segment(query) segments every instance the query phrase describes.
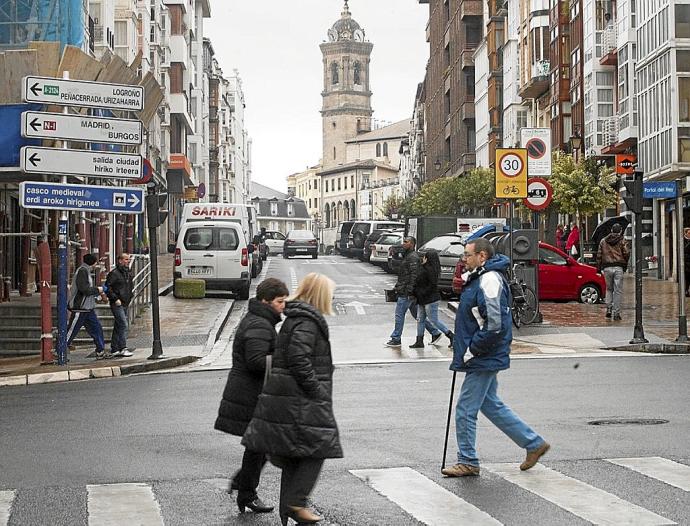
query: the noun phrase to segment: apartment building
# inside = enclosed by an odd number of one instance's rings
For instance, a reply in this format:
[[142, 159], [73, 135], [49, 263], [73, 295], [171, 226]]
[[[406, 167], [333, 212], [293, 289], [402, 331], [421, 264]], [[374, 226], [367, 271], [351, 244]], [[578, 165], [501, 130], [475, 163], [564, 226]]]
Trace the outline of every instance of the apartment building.
[[475, 166], [476, 133], [474, 96], [475, 88], [475, 65], [473, 54], [481, 42], [484, 4], [483, 0], [419, 0], [420, 4], [430, 5], [426, 36], [430, 51], [425, 80], [426, 164], [424, 171], [428, 180], [443, 176], [459, 175]]

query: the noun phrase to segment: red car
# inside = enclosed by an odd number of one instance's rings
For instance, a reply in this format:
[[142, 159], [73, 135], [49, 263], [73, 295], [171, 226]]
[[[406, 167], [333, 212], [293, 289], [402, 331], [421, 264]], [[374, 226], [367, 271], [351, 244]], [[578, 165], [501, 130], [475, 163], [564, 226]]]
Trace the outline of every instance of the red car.
[[[577, 262], [576, 260], [561, 250], [547, 243], [539, 242], [539, 300], [575, 300], [585, 303], [593, 304], [602, 301], [605, 294], [606, 286], [604, 277], [595, 267]], [[461, 258], [456, 265], [452, 286], [455, 293], [459, 293], [464, 283], [461, 275], [465, 272], [464, 264]]]

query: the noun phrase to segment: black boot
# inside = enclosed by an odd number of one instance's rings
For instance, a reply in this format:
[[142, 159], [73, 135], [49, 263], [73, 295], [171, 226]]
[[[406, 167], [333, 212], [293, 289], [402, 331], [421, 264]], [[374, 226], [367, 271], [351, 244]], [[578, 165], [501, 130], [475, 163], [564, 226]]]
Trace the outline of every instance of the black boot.
[[410, 348], [415, 349], [420, 349], [425, 347], [425, 345], [423, 341], [423, 337], [419, 337], [418, 335], [414, 344], [410, 345]]
[[449, 340], [449, 347], [452, 347], [454, 338], [454, 336], [453, 332], [449, 330], [446, 334]]

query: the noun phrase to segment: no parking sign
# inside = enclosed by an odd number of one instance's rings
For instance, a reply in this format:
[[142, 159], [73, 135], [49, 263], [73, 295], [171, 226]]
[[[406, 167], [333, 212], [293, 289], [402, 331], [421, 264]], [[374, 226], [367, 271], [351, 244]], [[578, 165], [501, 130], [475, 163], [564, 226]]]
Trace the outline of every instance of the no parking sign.
[[551, 130], [548, 128], [521, 128], [521, 145], [527, 149], [528, 157], [528, 177], [534, 177], [538, 176], [549, 177], [551, 174]]

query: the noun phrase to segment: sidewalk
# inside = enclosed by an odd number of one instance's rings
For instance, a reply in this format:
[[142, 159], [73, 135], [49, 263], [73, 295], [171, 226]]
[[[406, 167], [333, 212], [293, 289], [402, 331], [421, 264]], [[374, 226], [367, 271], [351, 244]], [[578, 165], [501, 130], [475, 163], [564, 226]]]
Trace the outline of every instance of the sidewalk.
[[[133, 357], [102, 360], [85, 357], [94, 350], [92, 345], [79, 347], [70, 353], [67, 366], [41, 365], [39, 356], [0, 359], [0, 386], [56, 382], [116, 376], [179, 366], [192, 362], [208, 354], [217, 340], [233, 308], [234, 300], [227, 295], [210, 295], [202, 300], [176, 299], [170, 294], [159, 297], [160, 334], [164, 357], [154, 360], [147, 359], [152, 353], [152, 320], [151, 309], [147, 308], [131, 327], [127, 345], [135, 348]], [[166, 266], [166, 261], [159, 261], [159, 268]]]
[[[624, 278], [623, 302], [621, 307], [622, 321], [616, 323], [605, 317], [606, 304], [589, 305], [576, 302], [540, 302], [540, 308], [543, 318], [543, 323], [523, 327], [519, 330], [513, 329], [513, 354], [559, 354], [565, 352], [575, 353], [596, 350], [603, 352], [609, 349], [627, 346], [632, 338], [635, 321], [635, 281], [633, 275], [626, 274]], [[665, 345], [673, 345], [678, 333], [677, 283], [644, 277], [643, 282], [642, 311], [644, 335], [650, 344]], [[684, 298], [686, 310], [690, 309], [690, 298]], [[455, 312], [457, 302], [449, 302], [449, 308]]]

